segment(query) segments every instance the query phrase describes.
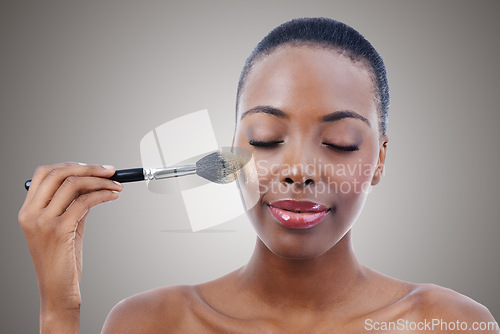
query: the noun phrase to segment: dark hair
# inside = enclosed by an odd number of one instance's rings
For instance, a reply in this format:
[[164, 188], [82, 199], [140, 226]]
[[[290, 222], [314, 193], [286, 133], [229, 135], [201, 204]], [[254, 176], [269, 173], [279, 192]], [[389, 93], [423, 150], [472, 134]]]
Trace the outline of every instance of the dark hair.
[[270, 54], [278, 47], [286, 44], [293, 45], [309, 45], [332, 48], [354, 61], [364, 61], [370, 66], [375, 87], [379, 114], [379, 128], [382, 135], [386, 133], [387, 120], [390, 101], [386, 69], [381, 57], [375, 49], [361, 34], [351, 27], [341, 22], [328, 18], [297, 18], [282, 24], [271, 31], [255, 48], [247, 59], [240, 76], [237, 91], [236, 106], [237, 110], [240, 97], [247, 77], [254, 64], [261, 58]]

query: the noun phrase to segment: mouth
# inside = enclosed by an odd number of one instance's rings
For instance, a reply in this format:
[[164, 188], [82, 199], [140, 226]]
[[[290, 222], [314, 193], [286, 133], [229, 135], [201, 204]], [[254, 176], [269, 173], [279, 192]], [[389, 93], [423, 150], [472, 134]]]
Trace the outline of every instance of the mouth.
[[269, 209], [273, 217], [283, 226], [294, 229], [308, 229], [318, 224], [329, 214], [331, 210], [324, 206], [318, 203], [306, 201], [297, 201], [288, 199], [286, 200], [281, 200], [272, 202], [268, 204]]

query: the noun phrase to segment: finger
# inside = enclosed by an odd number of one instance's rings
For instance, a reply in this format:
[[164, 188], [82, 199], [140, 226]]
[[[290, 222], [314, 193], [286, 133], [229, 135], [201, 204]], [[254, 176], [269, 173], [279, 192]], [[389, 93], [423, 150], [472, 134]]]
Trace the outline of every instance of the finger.
[[99, 204], [115, 200], [119, 197], [120, 193], [109, 190], [99, 190], [99, 191], [83, 194], [77, 197], [71, 206], [66, 211], [62, 216], [64, 222], [67, 222], [67, 224], [71, 224], [71, 228], [74, 228], [78, 222], [85, 218], [89, 210], [93, 207]]
[[32, 178], [30, 186], [23, 206], [29, 204], [33, 197], [37, 189], [40, 184], [47, 176], [52, 169], [57, 168], [61, 168], [79, 165], [78, 163], [69, 162], [65, 163], [58, 164], [45, 166], [40, 166], [36, 169]]
[[65, 179], [71, 176], [91, 176], [107, 178], [112, 176], [115, 172], [114, 167], [110, 166], [92, 165], [74, 165], [66, 167], [58, 167], [51, 170], [40, 184], [33, 197], [30, 204], [32, 205], [34, 209], [42, 209], [46, 207], [54, 195]]
[[84, 177], [70, 176], [65, 179], [52, 198], [50, 202], [45, 209], [47, 215], [54, 217], [59, 216], [64, 213], [73, 201], [80, 195], [101, 190], [122, 191], [123, 187], [120, 183], [107, 179], [99, 177]]

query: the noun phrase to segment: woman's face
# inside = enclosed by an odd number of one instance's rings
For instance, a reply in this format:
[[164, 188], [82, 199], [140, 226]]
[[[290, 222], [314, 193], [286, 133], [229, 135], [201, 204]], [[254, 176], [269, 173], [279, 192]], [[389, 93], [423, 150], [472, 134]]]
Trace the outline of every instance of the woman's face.
[[385, 143], [388, 138], [379, 134], [377, 106], [374, 96], [374, 86], [368, 69], [333, 50], [308, 46], [282, 46], [257, 62], [250, 72], [239, 100], [237, 124], [233, 146], [250, 149], [255, 160], [257, 177], [252, 181], [240, 185], [243, 197], [251, 197], [253, 193], [258, 193], [259, 201], [247, 211], [260, 240], [275, 254], [289, 258], [315, 258], [329, 250], [349, 231], [363, 207], [370, 185], [378, 184], [385, 155]]

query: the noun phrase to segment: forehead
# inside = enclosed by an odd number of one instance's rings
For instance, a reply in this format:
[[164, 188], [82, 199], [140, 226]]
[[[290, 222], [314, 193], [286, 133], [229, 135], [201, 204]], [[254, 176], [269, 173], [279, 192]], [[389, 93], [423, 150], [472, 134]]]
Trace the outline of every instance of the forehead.
[[261, 105], [268, 105], [294, 113], [302, 113], [306, 112], [311, 116], [317, 113], [323, 114], [337, 110], [354, 110], [370, 120], [373, 124], [377, 124], [377, 111], [374, 86], [370, 70], [364, 62], [356, 62], [332, 49], [307, 45], [297, 46], [287, 45], [278, 48], [269, 55], [265, 56], [257, 61], [249, 72], [241, 94], [238, 109], [239, 116], [246, 110]]

